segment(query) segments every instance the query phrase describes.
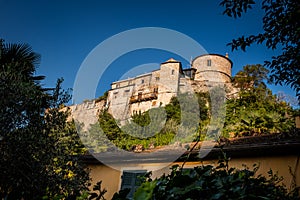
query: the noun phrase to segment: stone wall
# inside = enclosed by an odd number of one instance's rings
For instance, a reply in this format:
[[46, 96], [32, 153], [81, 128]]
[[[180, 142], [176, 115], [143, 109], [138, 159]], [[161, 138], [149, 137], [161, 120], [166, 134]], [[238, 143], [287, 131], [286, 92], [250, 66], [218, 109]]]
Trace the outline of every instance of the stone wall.
[[94, 101], [87, 101], [81, 104], [73, 105], [68, 107], [71, 109], [71, 114], [69, 120], [73, 119], [82, 124], [82, 131], [86, 131], [91, 127], [88, 125], [93, 124], [94, 124], [97, 122], [100, 111], [102, 111], [105, 107], [105, 101], [103, 101], [97, 102], [93, 100]]
[[182, 72], [181, 63], [173, 59], [171, 59], [166, 62], [162, 63], [160, 69], [146, 74], [140, 75], [134, 78], [126, 80], [122, 80], [112, 83], [112, 89], [109, 91], [108, 98], [109, 111], [114, 117], [122, 122], [128, 120], [133, 113], [140, 112], [144, 112], [152, 108], [163, 106], [169, 103], [171, 98], [177, 94], [179, 86], [180, 78], [182, 76]]

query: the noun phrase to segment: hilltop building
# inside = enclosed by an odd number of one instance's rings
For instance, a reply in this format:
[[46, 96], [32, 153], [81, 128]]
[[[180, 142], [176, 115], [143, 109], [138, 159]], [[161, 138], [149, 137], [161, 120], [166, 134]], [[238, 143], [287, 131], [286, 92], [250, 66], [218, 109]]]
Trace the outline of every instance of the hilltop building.
[[152, 108], [160, 106], [164, 106], [169, 103], [172, 97], [177, 95], [178, 92], [185, 92], [192, 88], [194, 92], [207, 91], [209, 87], [220, 84], [227, 87], [230, 95], [237, 90], [231, 85], [231, 76], [232, 62], [228, 57], [228, 53], [224, 56], [216, 54], [207, 54], [196, 57], [191, 63], [191, 67], [187, 69], [182, 68], [181, 62], [177, 61], [172, 58], [165, 62], [161, 63], [160, 68], [151, 72], [140, 75], [130, 79], [116, 81], [111, 84], [111, 88], [108, 93], [107, 106], [109, 108], [109, 112], [117, 119], [122, 121], [127, 119], [136, 112], [144, 112]]
[[122, 124], [131, 118], [132, 114], [139, 112], [144, 112], [152, 108], [167, 105], [173, 96], [177, 96], [178, 92], [182, 92], [182, 93], [191, 91], [196, 92], [203, 92], [207, 91], [212, 87], [218, 85], [225, 86], [227, 94], [227, 98], [231, 98], [239, 90], [231, 85], [231, 71], [233, 63], [228, 57], [228, 53], [225, 56], [217, 54], [207, 54], [196, 57], [191, 63], [191, 67], [183, 70], [181, 62], [177, 61], [172, 58], [165, 62], [161, 63], [160, 68], [151, 72], [140, 75], [130, 79], [116, 81], [111, 84], [111, 89], [108, 91], [107, 102], [93, 100], [84, 102], [81, 104], [69, 106], [71, 113], [70, 119], [73, 118], [85, 125], [84, 130], [88, 128], [86, 125], [96, 123], [98, 119], [99, 112], [105, 108]]

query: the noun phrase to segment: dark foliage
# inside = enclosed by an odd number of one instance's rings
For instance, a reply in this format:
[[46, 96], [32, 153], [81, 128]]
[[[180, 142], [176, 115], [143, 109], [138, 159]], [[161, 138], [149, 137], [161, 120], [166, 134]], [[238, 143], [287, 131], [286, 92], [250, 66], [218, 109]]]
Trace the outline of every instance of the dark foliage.
[[11, 199], [57, 199], [61, 198], [70, 199], [75, 199], [82, 191], [87, 189], [88, 173], [76, 155], [81, 153], [82, 148], [74, 126], [66, 121], [68, 113], [60, 110], [60, 105], [67, 102], [70, 97], [67, 93], [61, 90], [62, 79], [58, 80], [56, 88], [50, 89], [46, 89], [41, 86], [40, 82], [45, 77], [41, 76], [34, 76], [36, 66], [39, 62], [40, 56], [33, 52], [30, 46], [25, 44], [5, 44], [2, 39], [0, 42], [0, 64], [1, 68], [0, 75], [0, 156], [0, 198]]
[[246, 167], [240, 170], [229, 167], [227, 158], [219, 160], [219, 166], [204, 165], [190, 169], [181, 168], [178, 166], [172, 166], [170, 174], [162, 176], [153, 180], [151, 178], [151, 172], [147, 177], [146, 181], [137, 189], [134, 195], [134, 199], [153, 200], [171, 200], [191, 199], [195, 200], [222, 199], [226, 200], [230, 199], [234, 200], [239, 199], [273, 199], [287, 199], [299, 199], [297, 187], [290, 192], [281, 184], [282, 178], [273, 173], [271, 169], [268, 173], [269, 177], [267, 178], [256, 174], [258, 167], [257, 165], [253, 165], [253, 171]]
[[[269, 49], [282, 49], [282, 54], [272, 57], [272, 60], [265, 61], [264, 66], [268, 67], [271, 71], [271, 80], [280, 85], [284, 84], [289, 85], [295, 90], [299, 100], [300, 100], [300, 46], [300, 2], [296, 0], [263, 0], [261, 8], [264, 10], [265, 14], [262, 20], [263, 22], [263, 32], [256, 35], [244, 36], [232, 40], [228, 45], [232, 46], [232, 50], [236, 50], [240, 47], [244, 52], [247, 47], [253, 44], [264, 44]], [[256, 2], [253, 0], [224, 0], [219, 4], [225, 8], [224, 14], [234, 18], [241, 17], [242, 13], [252, 8], [252, 6]]]

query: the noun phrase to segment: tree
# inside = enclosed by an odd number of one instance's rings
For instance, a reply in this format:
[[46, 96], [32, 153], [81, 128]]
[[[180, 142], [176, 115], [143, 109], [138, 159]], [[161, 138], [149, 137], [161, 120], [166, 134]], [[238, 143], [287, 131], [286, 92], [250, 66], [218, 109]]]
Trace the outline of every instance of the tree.
[[233, 78], [233, 82], [234, 86], [238, 88], [242, 91], [248, 90], [252, 88], [256, 88], [260, 86], [265, 87], [266, 87], [265, 82], [266, 81], [268, 81], [268, 75], [269, 71], [266, 68], [259, 64], [255, 65], [247, 65], [243, 67], [243, 70], [239, 71]]
[[122, 132], [117, 123], [113, 117], [107, 110], [103, 110], [99, 115], [99, 121], [98, 119], [101, 128], [109, 140], [113, 141], [119, 138], [122, 133], [120, 132]]
[[251, 135], [269, 134], [276, 133], [284, 133], [290, 131], [294, 126], [293, 118], [289, 117], [293, 112], [292, 108], [284, 102], [281, 101], [272, 94], [271, 90], [267, 88], [265, 82], [267, 79], [267, 69], [260, 65], [246, 65], [243, 70], [239, 71], [233, 79], [233, 84], [240, 89], [238, 94], [238, 98], [226, 100], [226, 113], [225, 124], [223, 132], [224, 136], [229, 137]]
[[50, 89], [44, 89], [39, 82], [45, 78], [42, 76], [34, 76], [36, 67], [39, 62], [40, 56], [33, 51], [29, 45], [25, 44], [5, 44], [3, 40], [0, 40], [0, 139], [0, 198], [11, 199], [59, 199], [57, 198], [73, 199], [80, 195], [81, 191], [87, 190], [87, 186], [89, 178], [88, 173], [79, 160], [77, 155], [82, 153], [82, 146], [77, 136], [74, 124], [65, 122], [68, 116], [68, 112], [62, 112], [60, 105], [67, 102], [71, 96], [67, 93], [61, 90], [62, 79], [58, 81], [56, 88]]
[[[232, 46], [232, 50], [236, 50], [240, 47], [244, 52], [247, 47], [255, 43], [260, 44], [264, 44], [269, 49], [273, 49], [280, 48], [282, 51], [281, 55], [273, 56], [271, 61], [265, 61], [264, 66], [271, 69], [271, 80], [280, 85], [284, 84], [289, 85], [294, 89], [300, 102], [300, 45], [299, 47], [300, 41], [300, 3], [296, 0], [262, 0], [262, 9], [264, 10], [265, 14], [263, 18], [263, 32], [256, 35], [251, 35], [247, 37], [243, 36], [233, 40], [228, 45]], [[253, 0], [224, 0], [219, 4], [225, 8], [225, 11], [222, 13], [234, 18], [241, 17], [242, 13], [247, 12], [247, 10], [252, 8], [252, 6], [256, 2]]]

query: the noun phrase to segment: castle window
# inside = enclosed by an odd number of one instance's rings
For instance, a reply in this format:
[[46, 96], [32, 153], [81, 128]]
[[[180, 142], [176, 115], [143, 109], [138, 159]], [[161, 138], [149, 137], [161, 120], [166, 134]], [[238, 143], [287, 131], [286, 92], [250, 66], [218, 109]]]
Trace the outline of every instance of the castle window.
[[209, 60], [211, 59], [207, 60], [207, 66], [211, 66], [211, 60]]
[[138, 100], [141, 100], [142, 98], [142, 92], [139, 92], [138, 95]]
[[123, 96], [128, 96], [130, 91], [129, 89], [128, 89], [124, 91]]
[[155, 80], [158, 81], [161, 79], [159, 77], [155, 77]]
[[120, 86], [120, 84], [116, 84], [116, 88], [119, 88]]
[[142, 79], [141, 82], [142, 85], [144, 83], [144, 79]]
[[175, 72], [174, 68], [171, 72], [171, 73], [173, 76]]

